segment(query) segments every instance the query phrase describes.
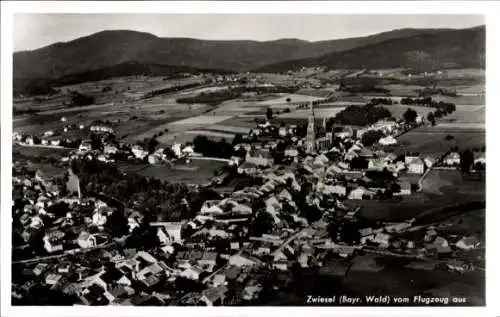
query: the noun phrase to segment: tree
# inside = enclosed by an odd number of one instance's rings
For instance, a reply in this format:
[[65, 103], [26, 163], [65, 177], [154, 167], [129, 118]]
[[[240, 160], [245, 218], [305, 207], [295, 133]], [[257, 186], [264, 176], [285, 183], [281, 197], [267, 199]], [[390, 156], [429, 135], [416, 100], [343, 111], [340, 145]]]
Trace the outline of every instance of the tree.
[[474, 161], [473, 154], [469, 149], [466, 149], [465, 151], [461, 153], [460, 158], [460, 168], [462, 173], [469, 173], [470, 171], [470, 169]]
[[91, 146], [93, 150], [101, 150], [103, 146], [101, 138], [97, 135], [93, 133], [91, 135]]
[[175, 152], [169, 147], [165, 147], [163, 151], [163, 155], [164, 153], [168, 159], [172, 159], [176, 157]]
[[384, 137], [384, 133], [382, 131], [376, 130], [372, 130], [365, 132], [362, 136], [362, 140], [361, 140], [364, 146], [369, 146], [377, 142], [382, 138]]
[[271, 108], [267, 108], [266, 114], [266, 118], [269, 120], [272, 118], [273, 114], [273, 112]]
[[147, 143], [148, 152], [151, 154], [152, 153], [155, 151], [156, 147], [159, 143], [156, 139], [152, 138], [153, 139], [150, 139]]
[[243, 139], [242, 135], [238, 133], [234, 136], [234, 137], [232, 141], [232, 145], [234, 146], [238, 144], [242, 143]]
[[409, 107], [403, 115], [404, 120], [409, 123], [414, 123], [417, 117], [417, 112], [414, 110], [410, 108]]
[[291, 102], [291, 98], [289, 96], [287, 99], [286, 97], [286, 102], [289, 103]]
[[436, 125], [435, 124], [435, 120], [434, 115], [432, 112], [429, 112], [427, 116], [428, 121], [431, 122], [432, 126]]

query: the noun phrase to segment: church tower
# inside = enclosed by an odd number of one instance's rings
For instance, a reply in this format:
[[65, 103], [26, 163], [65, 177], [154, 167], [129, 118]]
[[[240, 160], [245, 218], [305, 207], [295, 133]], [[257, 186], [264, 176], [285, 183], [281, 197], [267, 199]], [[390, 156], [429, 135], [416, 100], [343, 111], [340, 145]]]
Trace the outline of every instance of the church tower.
[[307, 153], [311, 153], [315, 151], [315, 142], [316, 144], [315, 135], [315, 122], [314, 107], [312, 102], [310, 102], [311, 113], [308, 119], [308, 123], [306, 141], [306, 151]]

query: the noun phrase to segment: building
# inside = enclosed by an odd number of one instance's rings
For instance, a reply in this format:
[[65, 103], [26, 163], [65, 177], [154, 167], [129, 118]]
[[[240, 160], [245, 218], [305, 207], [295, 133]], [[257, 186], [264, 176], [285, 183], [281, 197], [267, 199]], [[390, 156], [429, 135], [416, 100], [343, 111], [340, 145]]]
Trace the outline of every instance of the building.
[[251, 150], [247, 152], [245, 160], [248, 163], [255, 164], [253, 165], [265, 167], [270, 166], [273, 164], [273, 158], [269, 149], [258, 149], [252, 148]]
[[415, 158], [409, 162], [408, 167], [408, 172], [414, 174], [423, 174], [425, 169], [425, 164], [422, 159], [419, 158]]
[[458, 166], [460, 163], [460, 154], [456, 152], [451, 152], [443, 159], [443, 163], [448, 166]]
[[392, 145], [397, 144], [397, 140], [393, 137], [389, 135], [389, 136], [382, 138], [379, 140], [379, 144], [384, 145]]
[[77, 241], [78, 245], [82, 248], [89, 248], [93, 247], [97, 245], [96, 238], [93, 234], [91, 234], [85, 231], [82, 231], [78, 237]]
[[50, 253], [63, 250], [63, 237], [66, 235], [62, 232], [57, 230], [46, 234], [43, 239], [44, 243], [44, 248]]
[[114, 132], [112, 128], [107, 126], [101, 125], [94, 125], [90, 127], [90, 131], [93, 132], [111, 133], [113, 133]]
[[306, 151], [307, 153], [311, 153], [315, 151], [316, 146], [315, 129], [315, 120], [314, 107], [312, 103], [313, 102], [310, 103], [311, 113], [308, 119], [308, 123], [306, 139]]

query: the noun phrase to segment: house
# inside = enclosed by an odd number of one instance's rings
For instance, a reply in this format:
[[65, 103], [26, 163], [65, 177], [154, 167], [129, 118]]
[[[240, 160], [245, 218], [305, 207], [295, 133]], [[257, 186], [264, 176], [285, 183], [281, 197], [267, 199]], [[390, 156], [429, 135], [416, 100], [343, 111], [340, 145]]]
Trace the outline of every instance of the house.
[[204, 252], [202, 258], [197, 261], [198, 265], [205, 270], [211, 272], [215, 266], [216, 265], [217, 253], [213, 252]]
[[375, 192], [368, 190], [364, 187], [362, 186], [360, 186], [350, 192], [348, 196], [348, 199], [355, 200], [361, 200], [366, 198], [367, 197], [372, 198], [375, 194]]
[[87, 152], [92, 150], [92, 147], [90, 142], [84, 141], [79, 145], [79, 151], [83, 153]]
[[224, 212], [220, 206], [219, 205], [220, 201], [218, 200], [208, 200], [204, 202], [200, 210], [200, 214], [212, 215], [217, 214], [223, 214]]
[[263, 288], [262, 285], [258, 284], [252, 284], [254, 285], [249, 285], [244, 288], [242, 296], [244, 300], [251, 300], [256, 298]]
[[133, 145], [131, 149], [132, 154], [137, 158], [142, 160], [143, 159], [150, 154], [149, 153], [149, 152], [144, 150], [141, 146], [137, 145]]
[[397, 144], [397, 140], [393, 137], [389, 135], [389, 136], [381, 138], [378, 143], [382, 145], [388, 146], [386, 145], [392, 145]]
[[296, 147], [289, 147], [285, 149], [285, 154], [284, 152], [285, 157], [293, 157], [291, 158], [297, 157], [299, 153]]
[[270, 151], [267, 149], [258, 149], [252, 148], [251, 150], [247, 152], [245, 160], [246, 162], [251, 163], [258, 166], [262, 166], [264, 167], [271, 166], [273, 163], [273, 158]]
[[250, 256], [237, 254], [232, 256], [231, 256], [229, 260], [229, 264], [232, 265], [239, 267], [256, 266], [256, 265], [260, 264], [260, 261], [256, 258]]
[[353, 129], [349, 126], [343, 126], [345, 127], [340, 127], [335, 129], [334, 134], [334, 136], [341, 139], [345, 139], [353, 136]]
[[400, 191], [397, 193], [393, 193], [396, 195], [411, 195], [411, 185], [409, 182], [403, 181], [398, 183], [400, 187]]
[[475, 151], [473, 153], [474, 160], [474, 164], [486, 164], [485, 152], [481, 152]]
[[457, 152], [450, 152], [443, 160], [443, 164], [447, 165], [448, 166], [458, 166], [460, 163], [460, 154]]
[[471, 250], [476, 248], [480, 246], [480, 241], [474, 236], [467, 236], [469, 237], [464, 237], [456, 243], [456, 247], [463, 250]]
[[223, 285], [227, 285], [226, 279], [226, 275], [224, 274], [216, 274], [213, 279], [212, 281], [212, 285], [215, 287], [217, 287]]
[[434, 158], [430, 157], [426, 157], [425, 159], [424, 157], [424, 162], [426, 167], [429, 168], [431, 168], [434, 164], [436, 160]]
[[221, 285], [217, 287], [210, 288], [202, 292], [202, 297], [201, 295], [200, 301], [208, 306], [214, 306], [223, 305], [224, 303], [225, 296], [228, 290], [227, 286]]
[[381, 131], [387, 134], [392, 134], [394, 130], [398, 127], [398, 125], [396, 121], [382, 120], [380, 120], [369, 127], [369, 130], [376, 130]]
[[190, 267], [181, 272], [179, 275], [180, 276], [190, 279], [195, 280], [199, 280], [200, 276], [200, 275], [203, 271], [202, 269], [196, 266], [191, 266], [193, 267]]
[[112, 133], [115, 131], [110, 127], [102, 125], [93, 125], [90, 127], [90, 131], [93, 132], [97, 132]]
[[375, 243], [379, 244], [380, 247], [385, 248], [389, 247], [390, 244], [389, 241], [391, 237], [390, 235], [382, 233], [377, 233], [373, 239], [371, 240]]
[[141, 225], [144, 215], [137, 211], [133, 211], [128, 217], [128, 222], [129, 232], [132, 232]]
[[113, 145], [107, 144], [106, 144], [103, 149], [104, 153], [105, 154], [109, 155], [118, 153], [119, 151], [117, 147]]
[[58, 274], [49, 274], [46, 276], [45, 283], [49, 285], [54, 285], [58, 284], [62, 277], [62, 275]]
[[252, 175], [257, 173], [258, 171], [258, 166], [252, 163], [248, 162], [245, 162], [239, 166], [238, 167], [238, 172], [239, 174], [243, 174]]
[[413, 158], [408, 164], [408, 172], [414, 174], [423, 174], [425, 169], [425, 165], [422, 159], [420, 158]]
[[[161, 228], [163, 232], [168, 238], [171, 242], [182, 243], [182, 238], [181, 234], [182, 224], [181, 222], [154, 222], [150, 224], [150, 225], [154, 227], [160, 227], [158, 230]], [[160, 235], [159, 230], [158, 232]]]
[[63, 237], [65, 236], [64, 232], [62, 232], [57, 230], [46, 234], [43, 239], [44, 243], [44, 248], [50, 253], [63, 250]]
[[85, 231], [82, 231], [78, 237], [77, 242], [81, 249], [82, 248], [89, 248], [93, 247], [97, 245], [96, 238], [94, 235]]
[[473, 264], [469, 263], [465, 263], [464, 261], [461, 261], [454, 259], [450, 260], [446, 263], [447, 268], [453, 271], [460, 272], [458, 273], [463, 273], [468, 271], [472, 271], [475, 269], [474, 268]]
[[54, 135], [54, 132], [50, 130], [49, 131], [45, 131], [44, 134], [45, 137], [49, 137]]
[[38, 263], [33, 270], [33, 273], [37, 276], [39, 276], [44, 273], [47, 269], [49, 265], [45, 263]]

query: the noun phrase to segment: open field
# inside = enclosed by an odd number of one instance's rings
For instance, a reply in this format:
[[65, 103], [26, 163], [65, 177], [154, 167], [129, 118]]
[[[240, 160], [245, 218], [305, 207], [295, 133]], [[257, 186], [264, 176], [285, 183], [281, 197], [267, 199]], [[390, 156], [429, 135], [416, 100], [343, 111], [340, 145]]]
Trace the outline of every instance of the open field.
[[30, 157], [53, 157], [59, 159], [62, 157], [67, 156], [72, 149], [61, 148], [37, 147], [25, 146], [13, 145], [12, 149], [14, 157], [16, 152], [20, 153], [22, 155]]
[[232, 140], [236, 134], [232, 133], [227, 133], [209, 130], [191, 130], [186, 132], [185, 133], [185, 134], [192, 135], [201, 135], [209, 137], [222, 138], [226, 139], [227, 140]]
[[[260, 105], [272, 106], [281, 105], [291, 105], [311, 102], [315, 100], [321, 99], [320, 97], [316, 97], [307, 95], [295, 94], [279, 94], [282, 95], [278, 98], [264, 101], [257, 103]], [[287, 102], [287, 98], [290, 98], [290, 102]]]
[[484, 177], [477, 175], [462, 175], [459, 171], [445, 170], [432, 170], [423, 181], [423, 192], [431, 194], [448, 196], [446, 195], [457, 193], [460, 195], [472, 195], [477, 196], [477, 200], [481, 200], [485, 198], [485, 183]]
[[246, 134], [252, 129], [250, 128], [237, 126], [220, 124], [214, 124], [204, 129], [206, 130], [217, 131], [231, 133], [235, 133]]
[[226, 164], [218, 161], [193, 160], [188, 164], [177, 164], [172, 167], [160, 165], [150, 166], [140, 170], [137, 173], [143, 176], [156, 178], [161, 180], [172, 181], [191, 184], [198, 184], [202, 185], [207, 183], [214, 175], [214, 171], [218, 168], [222, 167]]
[[484, 95], [460, 95], [456, 97], [452, 97], [439, 95], [434, 95], [436, 96], [432, 96], [432, 99], [439, 102], [440, 101], [453, 103], [457, 105], [485, 105], [486, 103], [486, 96]]
[[423, 181], [423, 190], [419, 193], [414, 193], [410, 196], [384, 201], [370, 200], [354, 201], [349, 200], [345, 203], [350, 206], [363, 206], [359, 214], [370, 219], [385, 221], [403, 221], [419, 215], [428, 210], [452, 205], [485, 200], [485, 180], [483, 175], [463, 175], [458, 171], [444, 171], [432, 170]]
[[434, 112], [435, 108], [419, 106], [409, 105], [383, 105], [383, 107], [387, 108], [391, 113], [394, 118], [402, 118], [404, 113], [406, 112], [408, 108], [412, 109], [417, 112], [418, 115], [426, 119], [429, 112]]
[[441, 128], [472, 128], [485, 129], [486, 110], [485, 106], [479, 105], [456, 105], [456, 111], [449, 115], [443, 118], [439, 119], [437, 127]]
[[[311, 114], [311, 110], [309, 109], [298, 109], [300, 110], [293, 111], [289, 113], [285, 113], [278, 115], [279, 120], [280, 119], [307, 119]], [[325, 108], [315, 109], [314, 111], [316, 119], [317, 118], [326, 118], [335, 117], [336, 114], [344, 109], [344, 107], [332, 107], [330, 108]]]
[[[440, 129], [438, 125], [433, 127], [421, 127], [410, 131], [398, 137], [398, 144], [390, 147], [395, 153], [400, 154], [407, 152], [417, 152], [425, 156], [430, 156], [434, 158], [438, 158], [452, 147], [456, 146], [460, 149], [481, 147], [485, 145], [486, 141], [485, 136], [485, 131], [477, 129], [455, 129]], [[453, 136], [453, 139], [449, 140], [444, 139], [448, 135]]]

